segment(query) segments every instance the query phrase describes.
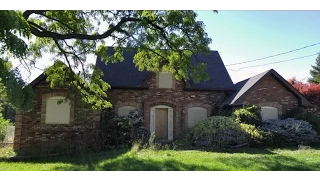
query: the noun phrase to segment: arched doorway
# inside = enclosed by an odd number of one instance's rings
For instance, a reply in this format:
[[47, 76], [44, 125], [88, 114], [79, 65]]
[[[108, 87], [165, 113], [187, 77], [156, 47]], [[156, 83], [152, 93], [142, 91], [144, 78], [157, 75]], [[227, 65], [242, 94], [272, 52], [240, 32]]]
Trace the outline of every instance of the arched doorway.
[[150, 131], [151, 133], [154, 132], [156, 136], [156, 140], [163, 141], [169, 141], [173, 140], [173, 108], [169, 106], [165, 105], [159, 105], [151, 107], [150, 120]]

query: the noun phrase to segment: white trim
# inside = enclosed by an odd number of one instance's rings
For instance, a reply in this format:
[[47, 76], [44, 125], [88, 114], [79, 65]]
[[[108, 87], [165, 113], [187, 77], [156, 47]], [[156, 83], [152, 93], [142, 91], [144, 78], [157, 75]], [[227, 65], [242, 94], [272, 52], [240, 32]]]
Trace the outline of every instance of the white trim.
[[168, 139], [169, 141], [173, 140], [173, 108], [169, 106], [163, 105], [159, 105], [151, 107], [150, 112], [151, 112], [150, 115], [150, 131], [151, 133], [155, 132], [155, 109], [158, 108], [167, 108], [168, 110]]

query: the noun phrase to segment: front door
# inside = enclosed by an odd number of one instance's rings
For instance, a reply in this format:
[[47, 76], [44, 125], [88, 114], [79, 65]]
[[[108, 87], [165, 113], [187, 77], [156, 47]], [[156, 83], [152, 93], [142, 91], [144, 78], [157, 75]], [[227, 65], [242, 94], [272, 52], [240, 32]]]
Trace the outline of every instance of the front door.
[[151, 107], [150, 111], [150, 132], [155, 134], [156, 138], [156, 140], [161, 141], [172, 141], [173, 139], [173, 108], [169, 106], [163, 105], [159, 105]]
[[155, 108], [155, 130], [156, 140], [168, 140], [168, 108]]

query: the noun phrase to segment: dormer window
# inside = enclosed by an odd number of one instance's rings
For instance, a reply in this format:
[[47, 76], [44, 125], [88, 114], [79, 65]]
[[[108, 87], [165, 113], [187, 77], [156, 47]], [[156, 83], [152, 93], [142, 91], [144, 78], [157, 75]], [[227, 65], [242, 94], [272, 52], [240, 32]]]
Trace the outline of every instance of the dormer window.
[[158, 88], [173, 88], [173, 80], [172, 73], [168, 72], [159, 72], [158, 75]]

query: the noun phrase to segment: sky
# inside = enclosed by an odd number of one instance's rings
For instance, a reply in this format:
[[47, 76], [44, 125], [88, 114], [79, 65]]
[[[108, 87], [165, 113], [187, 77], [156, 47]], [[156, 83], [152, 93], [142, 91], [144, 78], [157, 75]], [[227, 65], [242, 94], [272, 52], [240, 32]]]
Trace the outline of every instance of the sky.
[[[227, 65], [261, 58], [285, 52], [320, 42], [320, 34], [318, 29], [320, 22], [320, 11], [218, 11], [218, 14], [208, 11], [196, 11], [198, 15], [197, 19], [204, 22], [206, 26], [206, 31], [212, 39], [211, 49], [219, 52], [222, 59], [227, 68], [232, 80], [235, 83], [270, 69], [274, 69], [286, 79], [294, 76], [300, 80], [307, 80], [311, 66], [315, 61], [316, 55], [309, 57], [281, 63], [249, 68], [239, 69], [243, 67], [252, 66], [286, 60], [314, 54], [320, 52], [320, 44], [308, 48], [283, 55], [254, 62], [229, 66]], [[45, 55], [42, 59], [38, 61], [37, 67], [43, 67], [53, 64], [50, 60], [51, 55]], [[35, 69], [26, 81], [31, 81], [41, 74], [41, 70]], [[95, 57], [89, 55], [88, 62], [95, 62]], [[14, 62], [15, 66], [19, 62]]]
[[[319, 23], [320, 25], [320, 11], [218, 11], [218, 15], [211, 11], [197, 11], [199, 20], [203, 21], [206, 26], [206, 30], [208, 34], [212, 39], [211, 49], [218, 51], [225, 65], [258, 59], [277, 54], [320, 42]], [[242, 67], [259, 65], [273, 62], [286, 60], [309, 55], [320, 53], [320, 44], [308, 48], [283, 55], [258, 61], [232, 66], [227, 66], [228, 71], [234, 83], [238, 82], [267, 70], [271, 69], [275, 70], [286, 79], [294, 76], [298, 79], [305, 80], [310, 76], [309, 72], [311, 68], [311, 65], [315, 63], [316, 56], [309, 57], [281, 63], [243, 69], [236, 71]]]

